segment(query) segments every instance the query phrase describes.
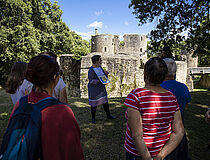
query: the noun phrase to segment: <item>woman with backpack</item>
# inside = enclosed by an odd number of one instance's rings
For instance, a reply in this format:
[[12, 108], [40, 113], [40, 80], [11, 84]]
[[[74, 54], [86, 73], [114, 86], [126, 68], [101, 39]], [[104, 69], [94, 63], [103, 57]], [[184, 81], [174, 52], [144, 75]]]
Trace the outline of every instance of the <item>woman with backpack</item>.
[[[32, 90], [29, 95], [21, 98], [16, 104], [12, 111], [9, 124], [6, 132], [4, 136], [0, 152], [0, 159], [18, 159], [25, 160], [23, 159], [32, 160], [40, 159], [49, 160], [83, 160], [84, 156], [80, 142], [80, 131], [79, 126], [71, 109], [69, 106], [52, 97], [53, 91], [59, 79], [59, 71], [60, 71], [58, 63], [51, 57], [46, 55], [41, 55], [34, 57], [30, 61], [26, 73], [26, 79], [35, 85], [35, 90]], [[19, 144], [13, 144], [16, 140]]]

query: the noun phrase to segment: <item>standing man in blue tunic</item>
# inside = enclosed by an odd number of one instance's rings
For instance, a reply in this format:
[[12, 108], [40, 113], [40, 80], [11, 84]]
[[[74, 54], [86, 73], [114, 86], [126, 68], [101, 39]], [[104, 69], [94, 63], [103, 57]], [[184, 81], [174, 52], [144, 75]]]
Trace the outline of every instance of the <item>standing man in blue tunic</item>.
[[88, 72], [88, 77], [89, 81], [88, 86], [88, 90], [89, 104], [91, 107], [92, 123], [96, 123], [95, 116], [97, 106], [103, 104], [103, 107], [106, 113], [108, 119], [116, 119], [110, 113], [108, 101], [107, 94], [105, 86], [108, 82], [108, 79], [106, 80], [103, 79], [108, 77], [108, 72], [103, 70], [101, 66], [102, 62], [101, 56], [99, 55], [93, 55], [95, 56], [91, 57], [92, 62], [92, 66], [90, 68]]
[[[182, 116], [183, 123], [184, 125], [184, 110], [188, 102], [189, 103], [191, 100], [191, 96], [189, 91], [186, 85], [175, 80], [176, 73], [177, 67], [175, 61], [171, 58], [165, 58], [162, 60], [164, 60], [166, 64], [168, 69], [168, 73], [165, 80], [161, 85], [164, 89], [168, 90], [173, 93], [176, 97], [179, 105]], [[191, 159], [189, 155], [188, 149], [187, 138], [185, 133], [184, 136], [178, 147], [175, 149], [173, 153], [175, 158], [173, 159], [178, 160], [189, 160]]]

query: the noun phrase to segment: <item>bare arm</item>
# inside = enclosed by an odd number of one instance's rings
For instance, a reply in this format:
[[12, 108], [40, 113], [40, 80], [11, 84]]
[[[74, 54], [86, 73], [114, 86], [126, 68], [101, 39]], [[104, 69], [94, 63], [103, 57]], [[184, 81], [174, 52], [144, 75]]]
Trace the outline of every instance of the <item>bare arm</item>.
[[67, 96], [66, 87], [65, 87], [60, 91], [59, 96], [59, 100], [64, 103], [68, 104]]
[[128, 123], [129, 127], [131, 130], [132, 138], [134, 139], [134, 143], [136, 147], [137, 151], [138, 151], [142, 158], [142, 160], [150, 160], [152, 159], [150, 154], [148, 148], [147, 148], [143, 138], [142, 120], [142, 119], [139, 111], [131, 108], [128, 108]]
[[182, 139], [184, 134], [184, 127], [182, 121], [182, 119], [180, 111], [176, 111], [178, 112], [175, 112], [174, 119], [172, 123], [172, 133], [169, 139], [165, 145], [162, 149], [157, 156], [157, 157], [153, 158], [156, 160], [162, 160], [168, 155], [178, 146]]

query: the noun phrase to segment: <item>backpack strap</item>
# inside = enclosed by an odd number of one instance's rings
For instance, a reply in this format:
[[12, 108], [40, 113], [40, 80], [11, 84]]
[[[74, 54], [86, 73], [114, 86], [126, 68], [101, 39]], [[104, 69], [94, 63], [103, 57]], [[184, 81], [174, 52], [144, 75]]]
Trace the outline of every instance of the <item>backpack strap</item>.
[[59, 101], [59, 100], [53, 97], [48, 97], [46, 98], [45, 98], [34, 104], [32, 104], [28, 103], [28, 107], [29, 106], [32, 108], [31, 117], [33, 121], [34, 121], [37, 126], [37, 127], [41, 127], [41, 111], [46, 108], [54, 105], [61, 104], [66, 104]]
[[28, 103], [28, 95], [23, 97], [19, 100], [19, 106], [15, 111], [12, 116], [12, 118], [16, 116], [16, 115], [23, 114], [27, 115], [25, 114], [31, 115], [31, 117], [34, 122], [37, 126], [38, 127], [40, 127], [41, 123], [41, 111], [46, 108], [57, 104], [66, 104], [59, 101], [59, 100], [53, 97], [48, 97], [43, 99], [36, 103], [32, 104], [33, 103]]
[[14, 112], [12, 116], [13, 117], [19, 114], [30, 114], [32, 110], [33, 109], [29, 107], [25, 107], [28, 105], [28, 96], [29, 95], [25, 96], [21, 98], [20, 98], [19, 102], [19, 106], [18, 107]]
[[40, 111], [41, 111], [46, 108], [46, 107], [51, 106], [58, 104], [65, 104], [61, 102], [57, 99], [53, 97], [48, 97], [46, 98], [45, 98], [34, 104], [31, 105], [36, 106], [35, 108], [39, 110]]

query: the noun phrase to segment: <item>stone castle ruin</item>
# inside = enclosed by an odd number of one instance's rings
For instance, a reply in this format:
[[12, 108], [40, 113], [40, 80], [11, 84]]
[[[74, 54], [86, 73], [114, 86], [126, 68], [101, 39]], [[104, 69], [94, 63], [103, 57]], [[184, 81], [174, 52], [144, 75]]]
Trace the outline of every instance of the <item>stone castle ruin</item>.
[[138, 58], [143, 62], [146, 62], [147, 58], [146, 50], [147, 44], [147, 40], [146, 35], [132, 34], [126, 34], [123, 36], [124, 40], [122, 41], [120, 41], [119, 35], [103, 34], [98, 34], [97, 28], [95, 31], [95, 35], [91, 37], [91, 53], [96, 53], [94, 52], [102, 53], [104, 56], [109, 55], [121, 55], [132, 56]]
[[[106, 86], [109, 97], [125, 97], [133, 89], [137, 87], [144, 87], [143, 65], [147, 60], [147, 54], [146, 50], [147, 44], [147, 40], [146, 35], [130, 34], [126, 34], [123, 36], [124, 40], [120, 41], [119, 35], [103, 34], [98, 34], [97, 29], [91, 39], [91, 53], [90, 53], [82, 58], [81, 62], [72, 59], [72, 55], [62, 55], [60, 58], [61, 69], [62, 68], [64, 72], [63, 78], [67, 85], [68, 93], [69, 96], [75, 97], [88, 98], [88, 91], [87, 87], [88, 81], [88, 68], [92, 65], [91, 61], [91, 57], [97, 54], [102, 56], [102, 67], [109, 72], [109, 78], [111, 83], [107, 84]], [[176, 76], [178, 81], [186, 84], [187, 76], [187, 61], [177, 61], [177, 72]]]

